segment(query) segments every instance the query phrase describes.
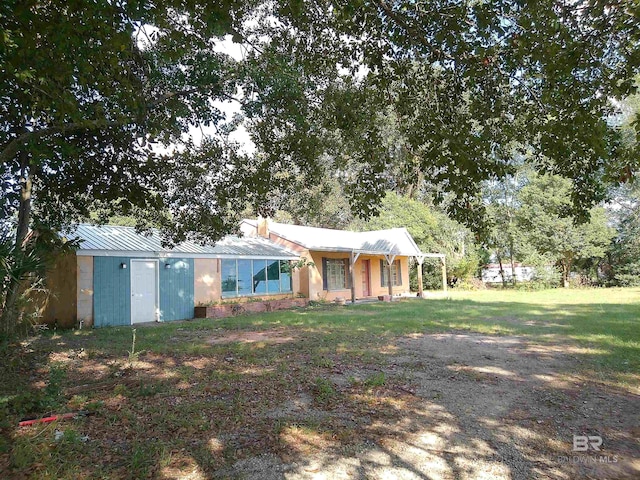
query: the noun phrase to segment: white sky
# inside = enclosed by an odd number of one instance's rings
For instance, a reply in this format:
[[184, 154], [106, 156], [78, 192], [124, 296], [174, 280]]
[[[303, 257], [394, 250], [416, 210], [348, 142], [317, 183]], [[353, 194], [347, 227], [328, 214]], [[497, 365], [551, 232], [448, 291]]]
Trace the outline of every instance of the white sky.
[[[236, 60], [242, 60], [246, 51], [246, 47], [240, 44], [233, 42], [231, 35], [227, 35], [223, 41], [219, 42], [214, 51], [224, 53], [230, 56]], [[241, 145], [240, 151], [249, 154], [255, 152], [255, 146], [251, 140], [247, 131], [243, 125], [240, 125], [238, 129], [230, 135], [230, 140], [236, 142]], [[236, 114], [241, 113], [240, 107], [238, 102], [228, 101], [215, 101], [214, 106], [222, 111], [226, 116], [227, 120], [231, 119]], [[202, 134], [200, 129], [196, 129], [197, 131], [191, 133], [195, 141], [202, 139]], [[212, 133], [212, 128], [203, 127], [202, 130], [205, 134]]]

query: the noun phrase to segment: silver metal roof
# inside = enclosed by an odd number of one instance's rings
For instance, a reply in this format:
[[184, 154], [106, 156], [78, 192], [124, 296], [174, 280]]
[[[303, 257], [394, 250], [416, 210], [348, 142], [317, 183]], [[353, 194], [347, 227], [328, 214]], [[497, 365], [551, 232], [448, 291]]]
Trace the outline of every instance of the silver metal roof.
[[[310, 250], [327, 251], [339, 251], [408, 256], [442, 256], [439, 254], [423, 254], [405, 227], [399, 228], [361, 232], [330, 229], [277, 223], [269, 221], [268, 225], [270, 232], [304, 247]], [[257, 220], [244, 220], [248, 225], [257, 226]]]
[[213, 245], [202, 245], [189, 241], [184, 242], [172, 248], [166, 248], [162, 246], [161, 237], [158, 231], [154, 230], [146, 234], [137, 233], [134, 227], [81, 224], [74, 227], [66, 236], [71, 239], [76, 238], [80, 240], [80, 247], [76, 255], [103, 256], [151, 256], [172, 257], [179, 256], [193, 258], [229, 258], [234, 257], [259, 258], [298, 259], [298, 255], [282, 246], [263, 238], [257, 237], [245, 237], [229, 236], [225, 237]]

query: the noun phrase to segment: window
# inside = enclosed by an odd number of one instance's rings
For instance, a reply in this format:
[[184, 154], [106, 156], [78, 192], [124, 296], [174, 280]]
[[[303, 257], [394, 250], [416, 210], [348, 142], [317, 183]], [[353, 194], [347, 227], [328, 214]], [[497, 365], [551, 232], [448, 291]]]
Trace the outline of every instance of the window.
[[[402, 286], [401, 269], [400, 260], [395, 260], [391, 266], [392, 286]], [[381, 276], [381, 287], [388, 287], [388, 278], [387, 280], [388, 272], [388, 264], [386, 260], [380, 260]]]
[[222, 296], [235, 296], [237, 293], [237, 275], [236, 260], [222, 260], [221, 265], [221, 282]]
[[342, 259], [322, 258], [323, 266], [323, 290], [342, 290], [350, 288], [348, 267], [349, 269], [349, 259]]
[[231, 260], [223, 259], [221, 265], [222, 298], [228, 297], [288, 293], [292, 291], [292, 286], [289, 262], [285, 260], [267, 260], [263, 259], [251, 260]]
[[281, 260], [280, 263], [280, 287], [282, 292], [288, 292], [292, 291], [291, 266], [289, 262]]
[[266, 260], [253, 260], [253, 294], [263, 294], [267, 293], [267, 279], [266, 264]]
[[252, 264], [251, 260], [236, 260], [237, 266], [238, 275], [237, 290], [237, 295], [250, 295], [252, 292]]
[[267, 291], [279, 291], [280, 285], [280, 262], [277, 260], [274, 261], [270, 260], [267, 263], [266, 271], [267, 277]]

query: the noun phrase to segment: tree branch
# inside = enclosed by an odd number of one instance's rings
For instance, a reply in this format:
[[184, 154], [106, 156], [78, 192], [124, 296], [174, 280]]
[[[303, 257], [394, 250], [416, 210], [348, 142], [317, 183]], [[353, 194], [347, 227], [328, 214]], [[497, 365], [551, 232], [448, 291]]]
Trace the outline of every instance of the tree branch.
[[11, 160], [18, 152], [23, 145], [30, 141], [39, 139], [51, 135], [59, 133], [69, 133], [84, 130], [94, 130], [123, 124], [123, 122], [107, 122], [103, 120], [91, 120], [89, 121], [75, 122], [52, 126], [33, 131], [25, 132], [14, 138], [5, 145], [0, 153], [0, 163], [5, 163]]
[[412, 38], [422, 45], [430, 50], [430, 55], [435, 57], [435, 60], [439, 60], [443, 58], [450, 60], [455, 60], [454, 57], [438, 48], [434, 48], [432, 44], [426, 40], [425, 35], [422, 34], [413, 27], [384, 0], [376, 0], [375, 2], [384, 12], [390, 19], [404, 29], [408, 36]]
[[[83, 130], [97, 130], [110, 127], [125, 125], [133, 120], [128, 119], [124, 119], [119, 121], [91, 120], [67, 123], [59, 125], [55, 125], [37, 130], [25, 132], [14, 138], [4, 145], [0, 154], [0, 163], [4, 164], [8, 162], [16, 156], [22, 146], [30, 141], [37, 140], [51, 135], [60, 134], [71, 133]], [[147, 109], [151, 109], [173, 98], [187, 96], [203, 89], [214, 85], [196, 88], [193, 88], [175, 92], [170, 92], [161, 96], [147, 104]], [[243, 105], [241, 100], [223, 92], [218, 92], [217, 95], [231, 101], [235, 101]]]
[[[211, 85], [191, 88], [179, 91], [169, 92], [159, 97], [147, 104], [147, 109], [152, 109], [157, 106], [173, 98], [178, 98], [190, 95], [196, 93], [201, 90], [211, 88], [217, 85]], [[242, 101], [230, 95], [223, 92], [218, 92], [217, 95], [224, 98], [228, 100], [235, 101], [243, 105]]]

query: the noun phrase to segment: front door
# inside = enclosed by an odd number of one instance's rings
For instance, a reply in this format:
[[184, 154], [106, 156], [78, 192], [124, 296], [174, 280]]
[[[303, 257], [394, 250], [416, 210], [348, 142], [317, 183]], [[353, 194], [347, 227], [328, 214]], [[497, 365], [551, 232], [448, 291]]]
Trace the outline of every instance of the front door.
[[363, 297], [371, 296], [370, 287], [370, 260], [364, 260], [361, 262], [362, 264], [361, 276], [362, 280], [362, 292]]
[[156, 260], [131, 260], [131, 324], [138, 323], [157, 321], [157, 309], [158, 297], [157, 293], [158, 263]]

